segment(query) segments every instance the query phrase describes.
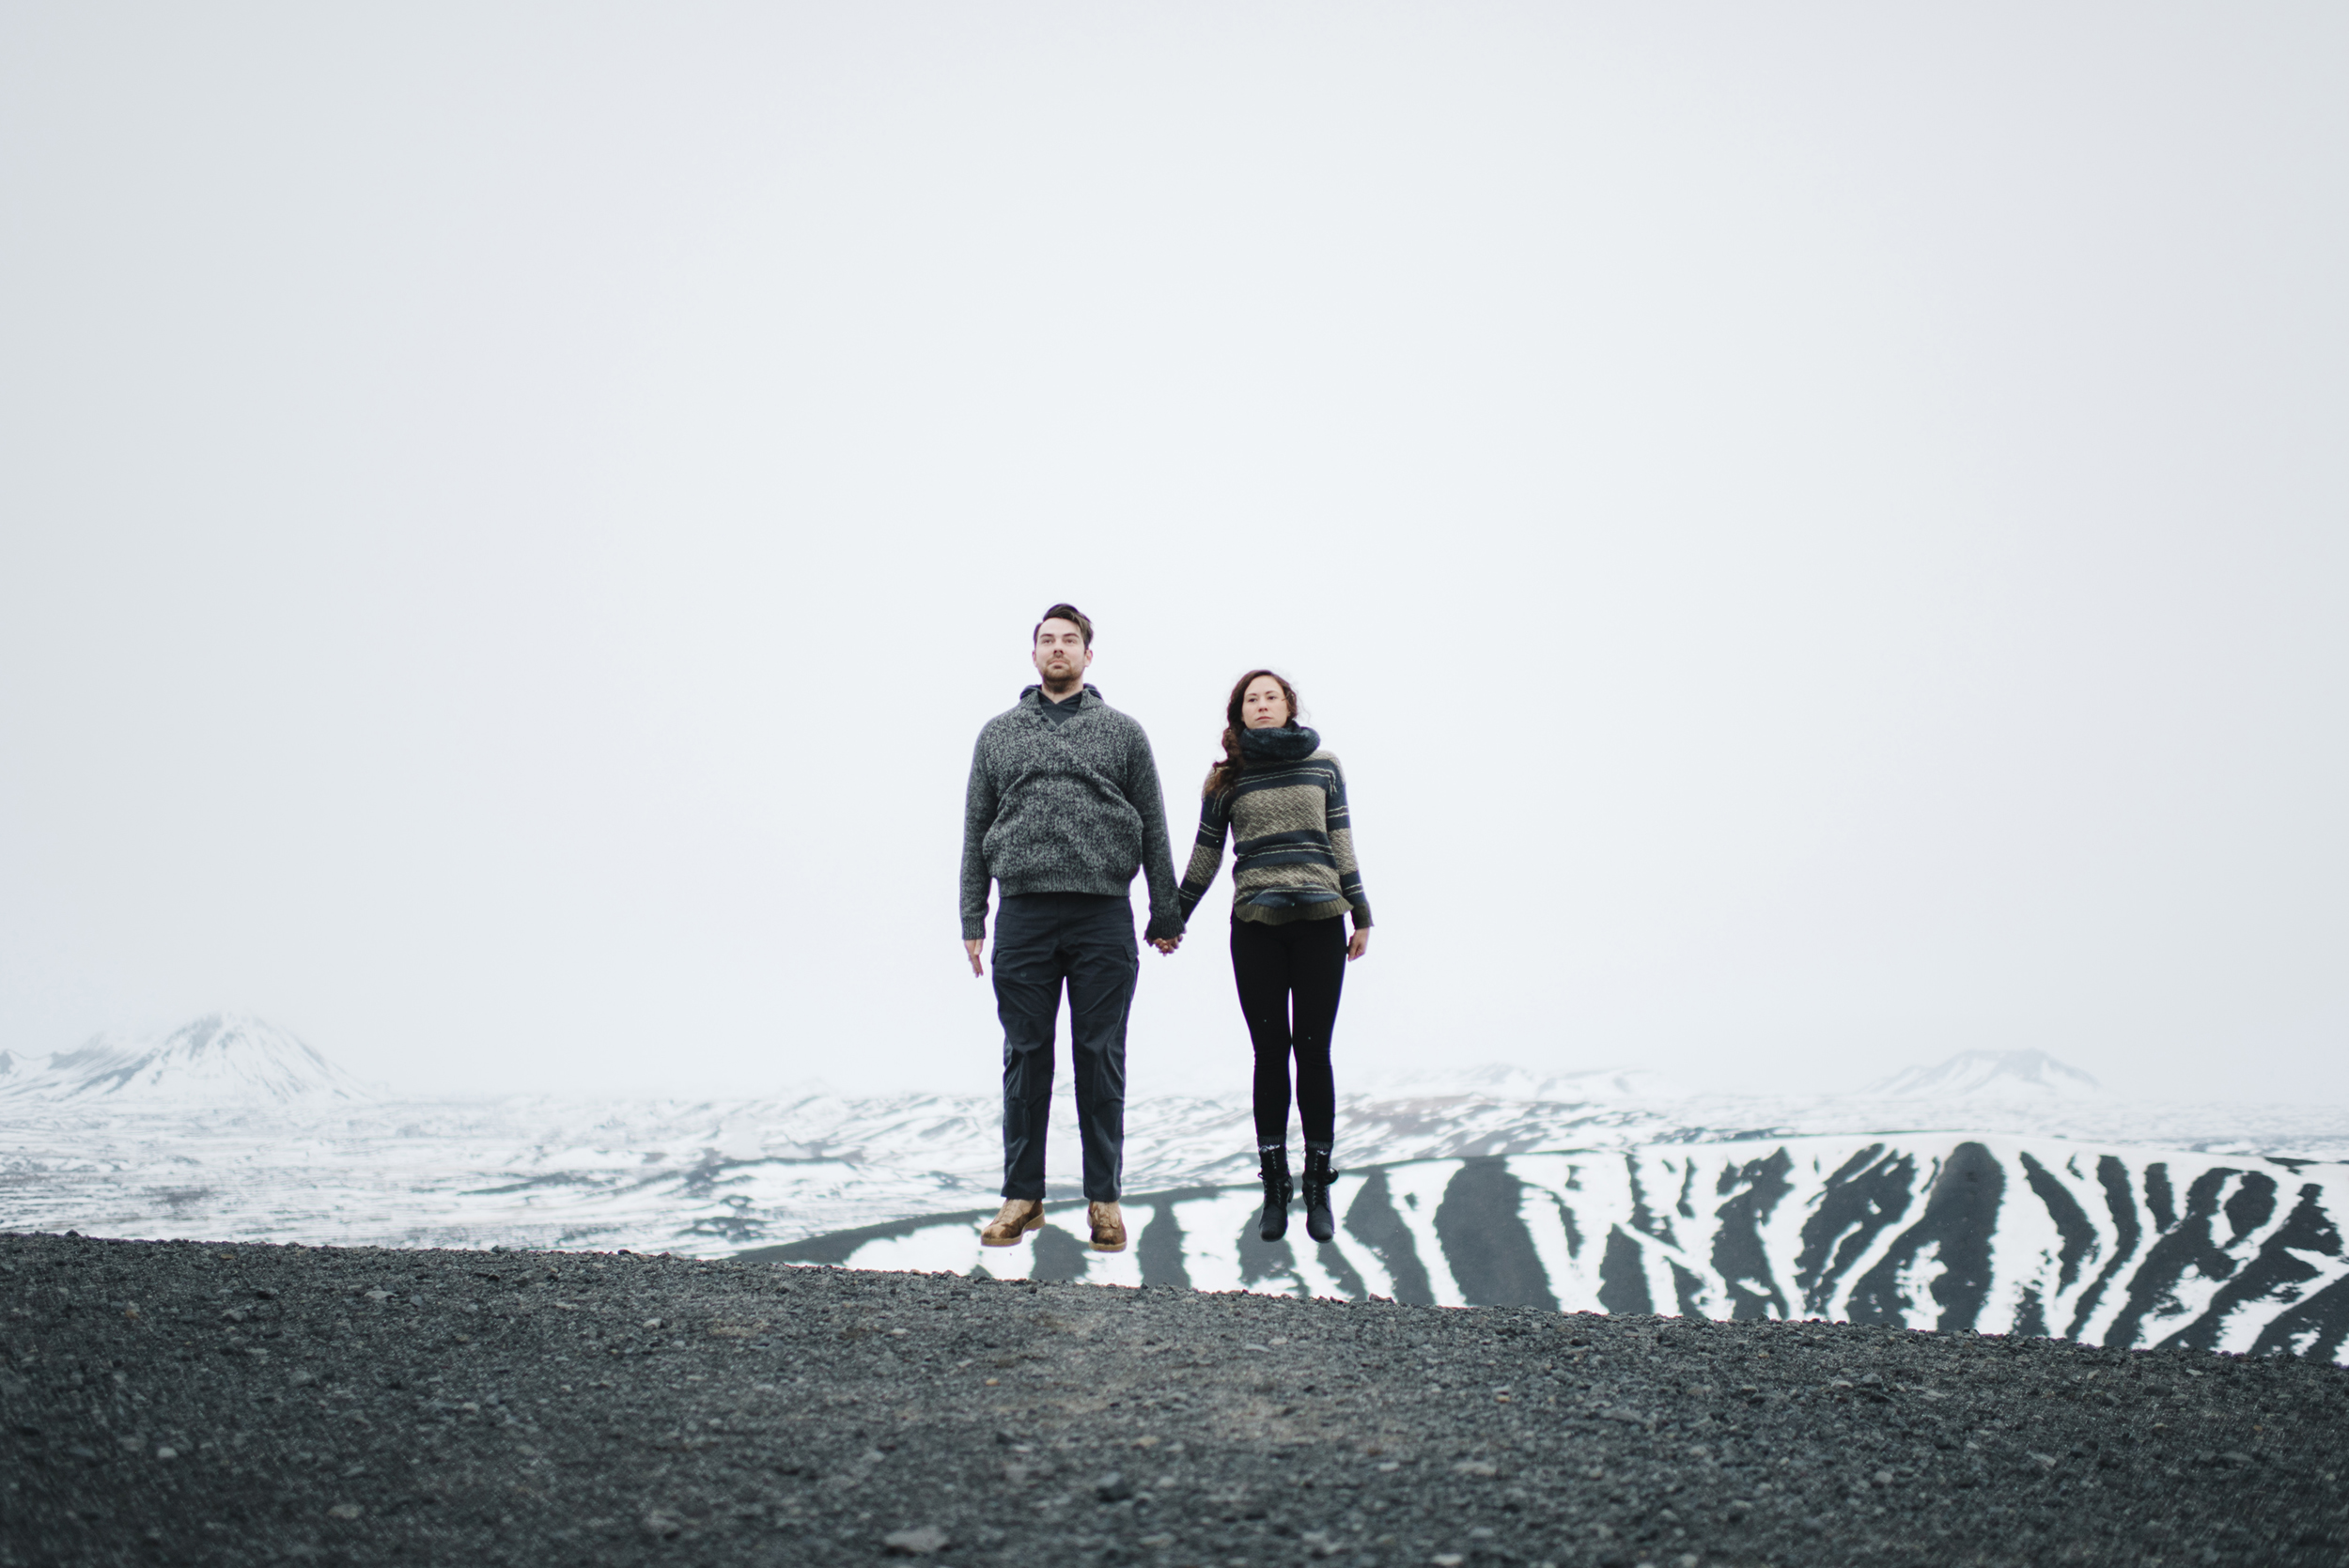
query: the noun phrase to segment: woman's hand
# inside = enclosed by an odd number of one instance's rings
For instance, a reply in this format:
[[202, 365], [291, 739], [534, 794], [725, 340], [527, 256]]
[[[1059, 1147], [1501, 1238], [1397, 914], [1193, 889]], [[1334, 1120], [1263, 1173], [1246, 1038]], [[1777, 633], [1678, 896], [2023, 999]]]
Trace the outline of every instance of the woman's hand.
[[1355, 927], [1346, 954], [1349, 961], [1360, 959], [1367, 951], [1369, 929], [1365, 927]]

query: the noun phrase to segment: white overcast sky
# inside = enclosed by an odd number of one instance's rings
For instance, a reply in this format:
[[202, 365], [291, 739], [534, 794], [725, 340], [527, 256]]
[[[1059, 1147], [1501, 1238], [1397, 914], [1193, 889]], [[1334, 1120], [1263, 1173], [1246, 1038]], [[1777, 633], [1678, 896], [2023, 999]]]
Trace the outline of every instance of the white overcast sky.
[[[1260, 661], [1287, 670], [1349, 774], [1377, 935], [1339, 1021], [1340, 1077], [1421, 1064], [1649, 1065], [1698, 1086], [1833, 1086], [1971, 1048], [2035, 1048], [2146, 1093], [2349, 1099], [2349, 11], [2337, 5], [8, 5], [0, 8], [0, 1048], [37, 1053], [233, 1006], [278, 1020], [353, 1069], [414, 1093], [988, 1087], [1001, 1035], [957, 940], [959, 806], [974, 731], [1017, 696], [1036, 613], [1065, 597], [1099, 623], [1096, 680], [1156, 741], [1180, 853], [1230, 679]], [[1248, 1069], [1222, 935], [1225, 880], [1177, 957], [1147, 955], [1133, 1018], [1131, 1091], [1242, 1091]]]

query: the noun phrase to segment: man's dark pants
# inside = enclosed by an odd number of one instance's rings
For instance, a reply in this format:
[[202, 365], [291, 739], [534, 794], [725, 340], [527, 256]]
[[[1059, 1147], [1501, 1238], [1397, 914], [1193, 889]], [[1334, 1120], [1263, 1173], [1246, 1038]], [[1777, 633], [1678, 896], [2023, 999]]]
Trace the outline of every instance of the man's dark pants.
[[1119, 1197], [1122, 1161], [1126, 1024], [1140, 965], [1132, 911], [1127, 899], [1067, 892], [1004, 896], [998, 910], [993, 955], [993, 980], [1004, 1038], [1004, 1198], [1040, 1200], [1045, 1197], [1045, 1154], [1053, 1071], [1055, 1024], [1064, 981], [1069, 1001], [1075, 1093], [1082, 1150], [1083, 1191], [1090, 1201], [1114, 1201]]

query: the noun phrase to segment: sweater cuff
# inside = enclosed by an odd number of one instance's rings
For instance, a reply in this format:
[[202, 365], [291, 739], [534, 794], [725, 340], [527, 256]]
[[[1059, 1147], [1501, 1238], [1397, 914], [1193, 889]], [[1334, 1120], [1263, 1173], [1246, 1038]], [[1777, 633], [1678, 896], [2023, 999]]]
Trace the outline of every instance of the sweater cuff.
[[1171, 913], [1164, 915], [1153, 915], [1145, 929], [1144, 939], [1153, 941], [1177, 939], [1185, 932], [1186, 921]]
[[1353, 927], [1358, 930], [1372, 928], [1373, 923], [1370, 908], [1365, 902], [1351, 906]]

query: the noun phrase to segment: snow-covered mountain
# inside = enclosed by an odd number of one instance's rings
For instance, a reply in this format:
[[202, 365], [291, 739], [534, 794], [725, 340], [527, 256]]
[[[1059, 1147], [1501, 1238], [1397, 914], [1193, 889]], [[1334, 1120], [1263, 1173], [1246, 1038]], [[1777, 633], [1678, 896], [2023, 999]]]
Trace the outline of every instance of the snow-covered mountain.
[[1730, 1319], [1819, 1317], [1931, 1329], [2050, 1335], [2117, 1346], [2181, 1345], [2257, 1354], [2286, 1350], [2338, 1360], [2349, 1337], [2349, 1265], [2339, 1223], [2349, 1196], [2349, 1165], [2096, 1148], [1999, 1137], [1864, 1139], [1848, 1136], [1416, 1161], [1350, 1172], [1333, 1188], [1338, 1235], [1316, 1247], [1295, 1219], [1288, 1240], [1267, 1245], [1256, 1234], [1256, 1187], [1129, 1195], [1123, 1204], [1133, 1243], [1124, 1254], [1095, 1254], [1083, 1245], [1083, 1203], [1069, 1203], [1024, 1246], [983, 1250], [975, 1234], [983, 1211], [879, 1225], [741, 1254], [776, 1261], [1145, 1285], [1612, 1312], [1660, 1312]]
[[[1416, 1290], [1401, 1242], [1376, 1238], [1374, 1177], [1411, 1237], [1432, 1300], [1486, 1299], [1477, 1281], [1522, 1264], [1515, 1240], [1480, 1264], [1472, 1235], [1506, 1181], [1550, 1297], [1566, 1304], [1647, 1302], [1737, 1312], [1752, 1299], [1803, 1314], [1947, 1313], [1983, 1246], [1996, 1266], [1975, 1323], [2115, 1335], [2114, 1292], [2145, 1297], [2130, 1333], [2209, 1318], [2213, 1332], [2294, 1335], [2341, 1309], [2339, 1172], [2349, 1158], [2349, 1106], [2155, 1103], [2071, 1092], [2076, 1075], [2043, 1058], [1990, 1059], [1987, 1069], [1959, 1062], [1846, 1095], [1690, 1094], [1636, 1072], [1550, 1075], [1479, 1067], [1341, 1086], [1337, 1144], [1349, 1245], [1371, 1250], [1346, 1275], [1303, 1242], [1278, 1268], [1242, 1237], [1255, 1157], [1247, 1096], [1140, 1095], [1127, 1107], [1126, 1177], [1143, 1265], [1179, 1236], [1186, 1279], [1271, 1288]], [[798, 1244], [863, 1262], [917, 1253], [858, 1250], [886, 1236], [915, 1237], [951, 1267], [974, 1245], [968, 1213], [993, 1209], [1001, 1178], [1000, 1104], [992, 1094], [806, 1093], [780, 1098], [378, 1099], [301, 1042], [255, 1019], [216, 1017], [149, 1043], [102, 1041], [42, 1061], [0, 1061], [0, 1230], [366, 1245], [617, 1248], [717, 1256]], [[1991, 1242], [1944, 1221], [1967, 1170], [1991, 1181], [1977, 1146], [1998, 1166]], [[1064, 1085], [1054, 1108], [1049, 1190], [1055, 1203], [1078, 1198], [1073, 1110]], [[1066, 1259], [1049, 1240], [1033, 1265], [1116, 1280], [1127, 1264]], [[1948, 1086], [2005, 1079], [2040, 1089], [1974, 1097]]]
[[81, 1106], [247, 1107], [364, 1101], [375, 1097], [366, 1085], [294, 1035], [255, 1017], [217, 1013], [187, 1024], [160, 1041], [125, 1040], [101, 1036], [75, 1049], [54, 1053], [43, 1063], [11, 1057], [0, 1061], [0, 1099]]
[[1971, 1050], [1932, 1066], [1910, 1068], [1871, 1085], [1866, 1094], [1890, 1098], [1951, 1101], [2078, 1099], [2100, 1095], [2104, 1090], [2094, 1078], [2037, 1050], [1999, 1051]]

